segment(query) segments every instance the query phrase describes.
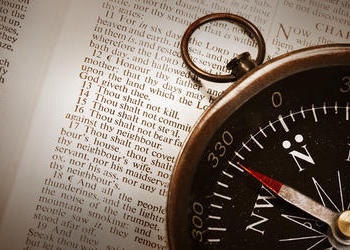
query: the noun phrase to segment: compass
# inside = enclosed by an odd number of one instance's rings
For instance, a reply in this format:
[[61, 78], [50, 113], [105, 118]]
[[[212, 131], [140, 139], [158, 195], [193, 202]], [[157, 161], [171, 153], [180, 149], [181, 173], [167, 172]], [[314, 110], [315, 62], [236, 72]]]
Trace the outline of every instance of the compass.
[[172, 177], [169, 189], [167, 212], [167, 228], [170, 249], [350, 249], [350, 71], [350, 44], [335, 44], [299, 50], [279, 57], [255, 68], [232, 86], [203, 114], [188, 138], [178, 158]]

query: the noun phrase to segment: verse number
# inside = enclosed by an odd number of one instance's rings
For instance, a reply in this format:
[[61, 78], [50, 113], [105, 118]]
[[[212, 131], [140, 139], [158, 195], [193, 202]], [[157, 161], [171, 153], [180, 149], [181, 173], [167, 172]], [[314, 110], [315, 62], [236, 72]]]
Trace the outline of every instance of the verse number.
[[194, 214], [192, 217], [192, 227], [193, 225], [192, 234], [193, 239], [198, 241], [201, 242], [203, 241], [203, 231], [201, 231], [203, 228], [203, 221], [201, 217], [202, 216], [204, 211], [203, 206], [202, 204], [198, 202], [194, 202], [192, 206], [192, 211], [193, 209]]
[[[92, 85], [92, 82], [88, 81], [84, 81], [83, 84], [82, 88], [83, 87], [85, 89], [91, 89]], [[83, 91], [81, 91], [81, 94], [83, 94]]]
[[232, 134], [228, 131], [225, 130], [222, 134], [220, 140], [217, 141], [214, 146], [214, 150], [210, 152], [209, 152], [207, 160], [211, 165], [212, 168], [216, 168], [218, 165], [221, 158], [225, 156], [227, 150], [227, 146], [230, 146], [233, 142], [233, 138]]
[[79, 129], [78, 128], [80, 124], [79, 122], [74, 121], [70, 121], [69, 126], [69, 128]]
[[93, 56], [98, 57], [96, 58], [101, 58], [102, 56], [102, 51], [94, 49], [93, 52]]
[[76, 105], [74, 111], [74, 112], [83, 113], [84, 113], [84, 107], [82, 106]]
[[86, 83], [85, 80], [83, 86], [83, 87], [80, 92], [80, 96], [90, 97], [89, 96], [89, 92], [90, 92], [89, 90], [85, 90], [84, 87], [85, 85], [87, 88], [91, 88], [91, 82]]

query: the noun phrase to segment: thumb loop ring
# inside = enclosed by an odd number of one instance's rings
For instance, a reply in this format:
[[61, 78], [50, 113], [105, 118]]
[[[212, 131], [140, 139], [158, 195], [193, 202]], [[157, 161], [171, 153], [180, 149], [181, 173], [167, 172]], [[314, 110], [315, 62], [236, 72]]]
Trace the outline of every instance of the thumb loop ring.
[[233, 74], [222, 75], [218, 74], [212, 74], [205, 71], [199, 68], [192, 60], [189, 54], [188, 47], [190, 38], [194, 31], [204, 24], [209, 22], [221, 20], [230, 21], [228, 22], [234, 23], [241, 27], [246, 31], [248, 31], [251, 35], [256, 41], [258, 46], [258, 50], [255, 62], [258, 65], [262, 63], [264, 59], [265, 55], [266, 48], [264, 39], [261, 33], [257, 27], [252, 23], [246, 19], [240, 16], [228, 13], [214, 13], [202, 17], [198, 19], [189, 26], [185, 32], [182, 38], [181, 43], [181, 53], [185, 63], [188, 68], [196, 75], [206, 80], [217, 82], [230, 82], [235, 81], [239, 78]]

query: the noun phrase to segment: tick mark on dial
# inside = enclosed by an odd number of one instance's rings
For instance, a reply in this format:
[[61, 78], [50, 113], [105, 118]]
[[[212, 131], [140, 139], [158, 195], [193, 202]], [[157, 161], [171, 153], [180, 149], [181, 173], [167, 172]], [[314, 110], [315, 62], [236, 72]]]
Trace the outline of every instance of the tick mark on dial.
[[327, 109], [325, 101], [323, 104], [323, 111], [326, 116], [327, 113]]
[[228, 196], [220, 194], [216, 192], [213, 192], [213, 195], [220, 198], [227, 200], [231, 200], [232, 198]]
[[301, 110], [300, 111], [302, 115], [302, 116], [305, 120], [306, 117], [304, 111], [303, 106], [301, 106]]
[[276, 128], [274, 127], [272, 122], [270, 120], [269, 122], [269, 126], [272, 128], [273, 132], [276, 132]]
[[217, 184], [222, 187], [227, 188], [228, 188], [228, 185], [219, 181], [217, 181]]
[[257, 142], [257, 139], [252, 135], [250, 135], [250, 138], [254, 141], [256, 145], [258, 145], [260, 149], [261, 149], [265, 148], [261, 145], [261, 142], [260, 144], [258, 140]]
[[235, 155], [241, 159], [242, 160], [246, 159], [236, 151], [235, 150]]
[[315, 122], [318, 122], [318, 120], [316, 112], [314, 105], [313, 103], [312, 105], [312, 111]]
[[227, 229], [228, 228], [216, 227], [208, 227], [208, 230], [211, 231], [226, 231]]
[[215, 204], [211, 203], [210, 206], [210, 207], [220, 209], [224, 208], [220, 205]]
[[232, 179], [233, 177], [234, 176], [224, 171], [222, 171], [223, 174], [228, 177]]
[[207, 239], [208, 243], [217, 243], [221, 241], [220, 239]]
[[285, 131], [285, 132], [289, 132], [289, 129], [282, 116], [283, 115], [279, 115], [278, 118], [278, 119], [282, 126]]
[[221, 220], [221, 217], [220, 216], [208, 215], [208, 219], [219, 220]]
[[335, 114], [338, 114], [338, 104], [339, 103], [335, 102], [334, 111], [335, 109]]
[[241, 172], [244, 172], [244, 170], [235, 164], [230, 161], [228, 161], [229, 165], [230, 165], [237, 169]]

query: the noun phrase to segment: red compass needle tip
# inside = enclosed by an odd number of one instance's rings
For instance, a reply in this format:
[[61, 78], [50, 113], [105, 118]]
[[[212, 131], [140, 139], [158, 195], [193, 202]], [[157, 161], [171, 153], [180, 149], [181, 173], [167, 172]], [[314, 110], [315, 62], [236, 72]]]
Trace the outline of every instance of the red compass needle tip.
[[275, 180], [258, 172], [251, 169], [240, 164], [239, 164], [241, 168], [254, 177], [259, 181], [265, 186], [274, 192], [280, 197], [291, 204], [303, 210], [316, 218], [317, 218], [326, 223], [334, 229], [334, 222], [339, 215], [335, 212], [308, 197], [302, 193], [289, 186]]
[[283, 184], [273, 179], [258, 172], [251, 169], [240, 164], [241, 167], [247, 172], [254, 177], [259, 181], [265, 186], [277, 194], [278, 194]]

